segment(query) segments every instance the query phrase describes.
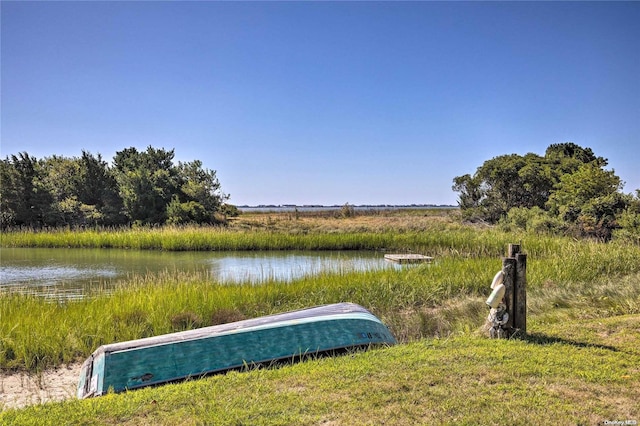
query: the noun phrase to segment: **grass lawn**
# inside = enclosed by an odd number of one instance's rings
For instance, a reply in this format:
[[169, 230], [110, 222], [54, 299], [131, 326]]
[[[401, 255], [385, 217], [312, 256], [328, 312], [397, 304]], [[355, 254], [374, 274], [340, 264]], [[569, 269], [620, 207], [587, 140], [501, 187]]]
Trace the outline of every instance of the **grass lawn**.
[[529, 335], [522, 339], [490, 340], [473, 333], [441, 339], [426, 339], [393, 347], [331, 358], [324, 358], [279, 368], [230, 373], [187, 382], [80, 401], [76, 400], [34, 406], [21, 410], [8, 410], [0, 413], [0, 423], [16, 425], [105, 424], [144, 425], [259, 425], [470, 424], [532, 425], [547, 424], [603, 424], [607, 421], [640, 421], [640, 315], [626, 315], [617, 317], [583, 320], [546, 325], [532, 320]]

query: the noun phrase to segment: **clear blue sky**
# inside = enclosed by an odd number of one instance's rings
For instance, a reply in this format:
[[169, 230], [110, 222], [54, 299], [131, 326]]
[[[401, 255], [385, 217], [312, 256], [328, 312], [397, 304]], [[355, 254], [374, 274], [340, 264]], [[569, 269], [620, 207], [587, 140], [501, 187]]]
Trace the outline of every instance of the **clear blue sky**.
[[102, 2], [1, 2], [1, 157], [24, 151], [40, 159], [51, 155], [80, 156], [83, 148], [110, 161], [116, 152], [128, 147], [175, 149], [176, 161], [201, 160], [206, 168], [216, 170], [224, 192], [229, 193], [233, 204], [456, 204], [458, 195], [451, 190], [453, 177], [473, 172], [486, 160], [502, 154], [533, 152], [542, 155], [549, 144], [571, 141], [609, 159], [609, 165], [624, 182], [627, 194], [640, 187], [640, 2]]

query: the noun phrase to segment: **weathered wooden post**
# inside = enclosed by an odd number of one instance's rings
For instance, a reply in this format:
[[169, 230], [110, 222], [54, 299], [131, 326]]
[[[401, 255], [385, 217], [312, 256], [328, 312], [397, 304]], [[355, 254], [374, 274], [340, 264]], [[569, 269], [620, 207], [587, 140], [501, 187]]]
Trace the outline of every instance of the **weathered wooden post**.
[[515, 258], [507, 257], [503, 259], [503, 266], [502, 270], [504, 274], [503, 283], [505, 287], [505, 294], [503, 300], [506, 307], [506, 311], [508, 315], [508, 320], [504, 326], [507, 337], [509, 337], [513, 328], [514, 314], [513, 316], [515, 302], [516, 272], [516, 262]]
[[526, 295], [526, 265], [527, 255], [523, 253], [520, 253], [520, 246], [517, 244], [517, 250], [511, 248], [516, 245], [510, 245], [510, 256], [516, 258], [516, 274], [514, 298], [514, 316], [513, 329], [522, 333], [526, 333], [526, 317], [527, 311], [526, 302], [527, 304]]
[[526, 333], [526, 254], [520, 253], [521, 248], [519, 244], [509, 244], [507, 257], [503, 258], [502, 271], [497, 274], [492, 285], [493, 291], [487, 302], [491, 309], [487, 322], [491, 337], [509, 337], [519, 332]]

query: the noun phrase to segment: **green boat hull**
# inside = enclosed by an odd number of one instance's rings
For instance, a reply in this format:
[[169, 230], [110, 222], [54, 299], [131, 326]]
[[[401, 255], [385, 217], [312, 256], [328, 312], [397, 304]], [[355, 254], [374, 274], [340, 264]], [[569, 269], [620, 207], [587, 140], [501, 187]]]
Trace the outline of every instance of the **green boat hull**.
[[349, 303], [340, 303], [215, 326], [143, 339], [101, 346], [83, 363], [77, 394], [79, 398], [102, 395], [111, 390], [116, 392], [175, 381], [272, 361], [291, 359], [336, 350], [379, 345], [392, 345], [397, 342], [385, 325], [376, 317], [361, 306]]

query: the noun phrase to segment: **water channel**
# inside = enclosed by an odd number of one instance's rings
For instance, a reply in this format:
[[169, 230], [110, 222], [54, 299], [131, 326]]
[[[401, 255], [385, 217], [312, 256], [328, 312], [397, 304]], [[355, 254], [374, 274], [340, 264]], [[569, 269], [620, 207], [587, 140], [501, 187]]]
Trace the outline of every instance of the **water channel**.
[[186, 252], [142, 251], [111, 249], [55, 249], [33, 248], [0, 248], [0, 293], [13, 291], [58, 299], [69, 299], [78, 298], [97, 290], [108, 290], [120, 282], [138, 275], [169, 273], [201, 273], [213, 282], [228, 283], [250, 283], [258, 285], [262, 282], [273, 279], [287, 281], [322, 272], [345, 272], [397, 267], [395, 264], [385, 261], [382, 253], [364, 251], [322, 252], [313, 251], [225, 252]]

